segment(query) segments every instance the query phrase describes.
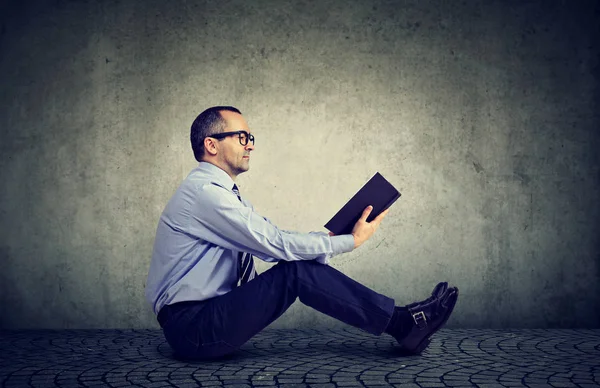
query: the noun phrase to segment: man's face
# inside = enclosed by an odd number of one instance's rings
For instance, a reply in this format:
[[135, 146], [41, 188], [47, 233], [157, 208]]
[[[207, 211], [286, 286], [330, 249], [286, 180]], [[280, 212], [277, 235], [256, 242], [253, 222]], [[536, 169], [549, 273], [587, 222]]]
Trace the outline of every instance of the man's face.
[[[246, 146], [240, 145], [239, 135], [233, 135], [225, 138], [220, 141], [219, 153], [217, 155], [221, 166], [227, 170], [231, 177], [235, 177], [241, 173], [249, 170], [249, 164], [250, 152], [255, 148], [249, 140]], [[220, 111], [221, 115], [227, 124], [224, 132], [244, 130], [250, 134], [250, 130], [244, 118], [239, 113], [228, 111]]]

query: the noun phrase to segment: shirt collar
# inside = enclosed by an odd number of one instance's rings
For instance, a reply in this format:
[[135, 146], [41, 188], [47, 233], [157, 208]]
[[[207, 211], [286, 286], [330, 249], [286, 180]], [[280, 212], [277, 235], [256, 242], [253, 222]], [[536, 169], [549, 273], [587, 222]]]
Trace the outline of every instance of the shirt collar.
[[[201, 171], [205, 172], [210, 175], [215, 182], [221, 185], [231, 191], [235, 183], [229, 175], [225, 171], [218, 167], [208, 162], [203, 161], [199, 163], [198, 168]], [[236, 184], [239, 190], [240, 185]]]

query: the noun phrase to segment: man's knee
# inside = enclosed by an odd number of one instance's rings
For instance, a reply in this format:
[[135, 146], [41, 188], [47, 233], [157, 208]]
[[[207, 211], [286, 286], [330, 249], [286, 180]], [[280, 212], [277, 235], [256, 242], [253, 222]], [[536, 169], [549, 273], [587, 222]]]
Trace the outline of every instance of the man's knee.
[[301, 274], [309, 272], [314, 271], [314, 266], [319, 266], [322, 265], [312, 260], [305, 260], [285, 261], [281, 260], [278, 264], [286, 274], [286, 277], [291, 280], [288, 284], [296, 286], [296, 280]]
[[287, 272], [297, 273], [298, 263], [299, 265], [300, 261], [288, 261], [282, 260], [278, 262], [277, 267], [278, 267]]
[[281, 260], [277, 265], [283, 266], [287, 269], [296, 271], [300, 268], [312, 268], [324, 265], [319, 263], [314, 260], [301, 260], [287, 261]]
[[326, 266], [314, 260], [299, 260], [295, 261], [280, 261], [278, 265], [282, 266], [282, 269], [286, 272], [286, 276], [291, 279], [295, 281], [298, 277], [309, 276], [313, 274]]

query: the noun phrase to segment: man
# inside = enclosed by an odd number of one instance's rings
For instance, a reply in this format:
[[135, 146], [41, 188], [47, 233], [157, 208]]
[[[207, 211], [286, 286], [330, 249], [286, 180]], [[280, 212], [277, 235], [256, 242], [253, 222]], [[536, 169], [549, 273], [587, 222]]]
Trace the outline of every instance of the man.
[[[350, 234], [337, 236], [323, 232], [298, 233], [279, 229], [271, 221], [255, 212], [252, 204], [240, 196], [235, 180], [238, 175], [248, 170], [255, 139], [239, 110], [233, 107], [221, 106], [207, 109], [196, 118], [191, 128], [191, 144], [198, 166], [190, 172], [168, 203], [159, 220], [145, 294], [151, 304], [168, 342], [178, 356], [186, 358], [207, 359], [223, 356], [233, 352], [281, 315], [298, 297], [302, 303], [346, 323], [376, 335], [388, 333], [398, 341], [400, 350], [410, 354], [418, 354], [426, 348], [432, 336], [449, 318], [458, 297], [458, 289], [439, 283], [427, 300], [402, 307], [394, 305], [394, 300], [378, 293], [351, 279], [327, 264], [333, 256], [356, 249], [373, 235], [389, 210], [383, 212], [370, 222], [365, 222], [372, 208], [366, 208]], [[252, 256], [277, 265], [256, 276]]]

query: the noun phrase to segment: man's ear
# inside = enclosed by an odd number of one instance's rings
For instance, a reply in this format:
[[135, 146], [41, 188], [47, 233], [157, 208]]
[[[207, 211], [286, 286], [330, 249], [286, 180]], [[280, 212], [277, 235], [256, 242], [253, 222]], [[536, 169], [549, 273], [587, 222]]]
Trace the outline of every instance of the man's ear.
[[215, 139], [209, 138], [208, 137], [204, 139], [204, 143], [205, 151], [206, 152], [211, 155], [216, 155], [217, 153], [217, 149], [216, 142], [213, 140]]

